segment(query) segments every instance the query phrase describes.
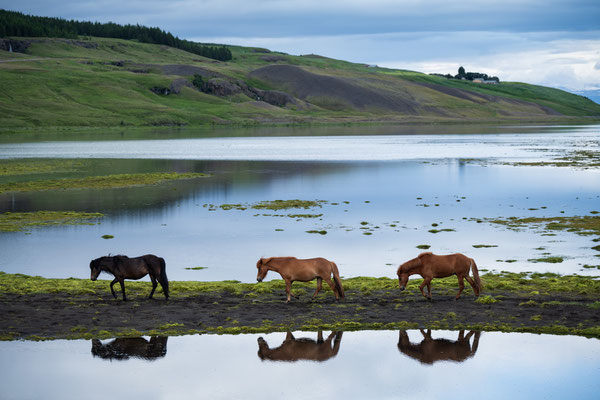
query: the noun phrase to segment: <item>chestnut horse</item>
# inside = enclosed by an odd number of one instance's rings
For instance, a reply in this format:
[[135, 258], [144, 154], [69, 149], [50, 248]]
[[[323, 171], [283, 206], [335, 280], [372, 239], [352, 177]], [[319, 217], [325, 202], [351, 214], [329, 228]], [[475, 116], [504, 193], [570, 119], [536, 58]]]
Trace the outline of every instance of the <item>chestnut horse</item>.
[[332, 331], [328, 338], [324, 340], [322, 331], [318, 331], [317, 337], [317, 341], [307, 338], [298, 338], [297, 340], [289, 330], [284, 341], [278, 348], [270, 348], [266, 341], [261, 337], [257, 339], [259, 348], [258, 355], [261, 360], [292, 362], [300, 360], [308, 360], [322, 362], [332, 358], [338, 354], [343, 332]]
[[[422, 328], [420, 331], [424, 339], [418, 344], [414, 344], [410, 342], [408, 334], [405, 330], [400, 330], [399, 335], [398, 347], [399, 351], [423, 364], [427, 364], [431, 365], [439, 361], [447, 361], [462, 362], [474, 356], [477, 351], [481, 333], [478, 331], [471, 331], [465, 336], [465, 330], [459, 330], [457, 341], [453, 341], [446, 339], [432, 339], [431, 330], [424, 331]], [[472, 345], [469, 340], [474, 337]]]
[[[404, 290], [410, 275], [417, 274], [423, 276], [423, 281], [419, 288], [423, 296], [431, 300], [431, 280], [434, 278], [442, 278], [454, 275], [458, 276], [459, 290], [455, 298], [458, 299], [464, 288], [463, 279], [466, 279], [472, 287], [477, 297], [482, 287], [475, 261], [471, 258], [459, 253], [447, 255], [435, 255], [430, 252], [423, 252], [417, 257], [404, 263], [399, 267], [397, 272], [400, 290]], [[473, 271], [474, 280], [469, 275], [469, 270]], [[428, 295], [426, 295], [423, 289], [426, 285], [428, 290]]]
[[163, 258], [149, 254], [143, 256], [132, 258], [122, 255], [110, 256], [106, 256], [95, 259], [90, 262], [91, 276], [91, 280], [94, 282], [102, 271], [112, 274], [115, 278], [110, 285], [111, 292], [114, 298], [118, 298], [112, 286], [119, 281], [122, 290], [123, 300], [126, 301], [124, 283], [124, 279], [132, 279], [137, 280], [149, 274], [152, 284], [152, 290], [149, 296], [151, 299], [157, 286], [157, 280], [161, 285], [164, 294], [167, 300], [169, 297], [169, 285], [166, 273], [166, 264]]
[[[298, 297], [291, 293], [291, 284], [295, 281], [308, 282], [317, 279], [317, 288], [312, 298], [313, 300], [322, 288], [322, 280], [326, 281], [333, 291], [336, 299], [344, 298], [344, 292], [341, 283], [338, 269], [336, 264], [324, 258], [300, 259], [293, 257], [273, 257], [259, 259], [256, 266], [258, 270], [257, 281], [261, 283], [269, 270], [277, 272], [281, 275], [286, 284], [287, 302], [290, 302], [291, 296]], [[333, 275], [333, 282], [330, 276]]]

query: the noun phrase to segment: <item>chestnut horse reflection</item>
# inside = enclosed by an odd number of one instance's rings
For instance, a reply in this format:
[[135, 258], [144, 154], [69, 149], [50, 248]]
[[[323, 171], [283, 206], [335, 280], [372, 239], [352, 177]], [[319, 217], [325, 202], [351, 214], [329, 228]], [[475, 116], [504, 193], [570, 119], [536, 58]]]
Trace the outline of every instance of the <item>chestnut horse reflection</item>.
[[116, 282], [120, 283], [124, 302], [126, 299], [124, 283], [124, 279], [132, 279], [137, 280], [149, 274], [152, 284], [152, 289], [148, 298], [152, 298], [157, 286], [157, 280], [161, 285], [165, 298], [169, 299], [169, 285], [166, 273], [166, 267], [164, 258], [149, 254], [143, 256], [132, 258], [122, 255], [110, 256], [106, 256], [95, 259], [90, 262], [91, 276], [91, 280], [94, 282], [102, 271], [112, 274], [115, 278], [110, 284], [111, 293], [115, 299], [117, 297], [113, 287]]
[[127, 360], [131, 358], [137, 358], [151, 361], [165, 356], [167, 351], [167, 343], [168, 337], [158, 336], [152, 336], [149, 341], [142, 337], [126, 338], [117, 338], [105, 344], [97, 339], [92, 339], [92, 353], [94, 357], [98, 357], [110, 360]]
[[[417, 257], [404, 263], [399, 267], [397, 272], [400, 290], [404, 290], [410, 275], [417, 274], [423, 276], [423, 281], [419, 288], [423, 296], [431, 301], [431, 280], [434, 278], [444, 278], [455, 274], [458, 278], [459, 290], [455, 298], [458, 300], [464, 288], [464, 284], [463, 279], [466, 279], [472, 287], [476, 296], [478, 297], [482, 286], [475, 261], [471, 258], [459, 253], [447, 255], [435, 255], [430, 252], [423, 252]], [[474, 279], [469, 276], [469, 270], [472, 270]], [[426, 295], [423, 289], [427, 285], [428, 294]]]
[[263, 338], [259, 337], [257, 341], [259, 346], [258, 355], [261, 360], [282, 361], [292, 362], [300, 360], [308, 360], [321, 362], [334, 357], [338, 354], [343, 332], [331, 332], [327, 339], [323, 341], [323, 334], [319, 330], [317, 341], [306, 338], [302, 338], [296, 339], [291, 332], [288, 331], [285, 340], [279, 347], [271, 349]]
[[[295, 281], [308, 282], [317, 279], [317, 287], [312, 299], [314, 299], [321, 289], [323, 279], [330, 286], [334, 293], [336, 300], [340, 298], [344, 298], [344, 293], [340, 278], [338, 269], [336, 264], [324, 258], [300, 259], [293, 257], [273, 257], [269, 258], [260, 258], [257, 263], [257, 281], [260, 282], [264, 279], [269, 270], [277, 272], [281, 275], [286, 284], [287, 302], [290, 302], [291, 296], [298, 297], [291, 293], [291, 284]], [[333, 274], [333, 282], [331, 277]]]
[[[444, 339], [432, 339], [431, 334], [431, 330], [425, 331], [420, 329], [423, 339], [420, 344], [412, 344], [409, 339], [407, 332], [400, 329], [398, 347], [399, 351], [408, 356], [417, 360], [423, 364], [433, 364], [438, 361], [447, 361], [462, 362], [474, 356], [477, 350], [481, 333], [477, 331], [470, 331], [465, 337], [464, 330], [460, 330], [456, 341]], [[474, 336], [472, 346], [470, 343], [470, 339]]]

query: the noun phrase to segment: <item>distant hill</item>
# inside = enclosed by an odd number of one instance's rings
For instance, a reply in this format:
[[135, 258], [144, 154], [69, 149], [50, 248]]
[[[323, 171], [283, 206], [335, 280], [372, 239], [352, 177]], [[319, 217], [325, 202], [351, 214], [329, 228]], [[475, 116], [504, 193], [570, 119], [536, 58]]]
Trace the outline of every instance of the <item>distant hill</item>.
[[68, 38], [11, 36], [0, 40], [0, 130], [41, 127], [166, 126], [174, 125], [316, 123], [390, 122], [395, 123], [440, 122], [563, 122], [575, 119], [600, 119], [600, 106], [587, 98], [547, 87], [511, 82], [488, 85], [408, 71], [379, 68], [312, 55], [294, 56], [258, 48], [227, 46], [233, 59], [226, 61], [219, 61], [163, 44], [143, 43], [136, 39], [131, 40], [76, 35]]

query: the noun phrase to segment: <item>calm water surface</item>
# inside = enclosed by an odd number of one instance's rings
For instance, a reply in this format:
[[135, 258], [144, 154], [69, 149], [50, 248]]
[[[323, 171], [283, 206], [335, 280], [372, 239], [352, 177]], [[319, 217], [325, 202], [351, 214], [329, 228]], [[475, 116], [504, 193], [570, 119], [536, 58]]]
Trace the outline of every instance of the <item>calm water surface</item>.
[[445, 331], [424, 332], [410, 331], [370, 331], [335, 333], [323, 332], [324, 343], [318, 343], [316, 332], [294, 332], [286, 341], [286, 334], [220, 336], [214, 335], [106, 340], [100, 341], [0, 342], [2, 399], [44, 398], [86, 399], [124, 398], [177, 399], [183, 398], [258, 399], [281, 397], [296, 399], [434, 398], [458, 398], [468, 393], [469, 397], [491, 399], [574, 398], [595, 399], [600, 388], [600, 344], [599, 340], [577, 337], [504, 333], [464, 333]]
[[[598, 151], [599, 126], [504, 128], [507, 133], [393, 135], [387, 129], [384, 135], [201, 138], [118, 140], [55, 141], [0, 144], [0, 158], [60, 157], [88, 159], [78, 175], [166, 171], [211, 173], [212, 177], [152, 186], [105, 190], [77, 190], [0, 194], [0, 212], [13, 211], [54, 210], [98, 211], [107, 214], [98, 225], [33, 228], [30, 232], [0, 233], [0, 270], [53, 277], [87, 277], [89, 260], [108, 253], [134, 256], [153, 252], [165, 258], [170, 279], [255, 281], [255, 261], [262, 256], [292, 255], [302, 258], [321, 256], [337, 261], [343, 276], [394, 276], [397, 265], [421, 252], [415, 246], [425, 244], [436, 253], [463, 252], [475, 258], [482, 269], [597, 274], [597, 269], [582, 269], [583, 265], [599, 265], [592, 238], [562, 231], [547, 237], [534, 230], [513, 231], [486, 223], [477, 223], [475, 219], [501, 217], [544, 217], [586, 215], [600, 208], [600, 170], [594, 169], [509, 165], [517, 161], [548, 161], [573, 151]], [[248, 206], [262, 200], [293, 199], [325, 200], [321, 207], [276, 211], [222, 210], [220, 204], [237, 203]], [[534, 263], [527, 260], [549, 255], [564, 257], [561, 264]], [[316, 218], [292, 217], [288, 214], [323, 214]], [[306, 233], [311, 230], [326, 230], [326, 235]], [[207, 268], [196, 272], [184, 269], [199, 266]], [[479, 244], [498, 246], [487, 248], [472, 248]], [[101, 239], [104, 234], [114, 235], [114, 240]], [[432, 234], [430, 229], [452, 229]], [[57, 174], [67, 178], [73, 173]]]

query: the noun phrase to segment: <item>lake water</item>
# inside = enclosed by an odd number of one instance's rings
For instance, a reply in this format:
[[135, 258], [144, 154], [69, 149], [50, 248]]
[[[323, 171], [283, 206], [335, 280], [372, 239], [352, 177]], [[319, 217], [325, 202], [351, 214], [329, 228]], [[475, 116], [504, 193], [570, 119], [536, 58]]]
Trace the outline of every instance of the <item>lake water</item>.
[[[600, 125], [565, 127], [504, 127], [464, 128], [469, 134], [459, 134], [461, 127], [451, 126], [452, 134], [435, 134], [435, 128], [397, 128], [363, 128], [364, 132], [349, 128], [351, 135], [343, 135], [343, 128], [308, 137], [306, 130], [288, 132], [282, 128], [262, 137], [221, 137], [185, 135], [166, 141], [163, 135], [117, 139], [114, 135], [87, 137], [81, 141], [16, 139], [0, 142], [0, 158], [77, 158], [86, 160], [81, 172], [55, 175], [61, 177], [157, 171], [208, 172], [212, 177], [149, 186], [106, 190], [75, 190], [1, 194], [0, 211], [70, 210], [106, 213], [99, 225], [32, 228], [30, 232], [0, 233], [0, 270], [52, 277], [89, 277], [89, 260], [109, 253], [135, 256], [152, 252], [165, 258], [170, 280], [255, 280], [257, 258], [270, 256], [325, 257], [337, 262], [343, 277], [364, 276], [394, 276], [398, 265], [421, 252], [415, 246], [425, 244], [435, 253], [462, 252], [476, 259], [480, 268], [494, 270], [598, 274], [598, 269], [583, 269], [583, 265], [600, 265], [591, 237], [556, 231], [556, 236], [544, 236], [534, 230], [512, 231], [503, 227], [474, 221], [481, 218], [506, 217], [547, 217], [585, 215], [600, 209], [600, 172], [597, 168], [514, 166], [516, 161], [547, 162], [575, 151], [599, 152]], [[325, 200], [320, 207], [277, 211], [222, 209], [217, 206], [228, 203], [252, 204], [275, 199]], [[535, 263], [528, 260], [547, 255], [560, 256], [566, 260], [559, 264]], [[323, 214], [317, 218], [291, 217], [287, 214]], [[489, 248], [473, 248], [479, 244], [498, 246]], [[306, 232], [325, 229], [325, 235]], [[432, 234], [430, 229], [452, 229]], [[114, 239], [101, 239], [104, 234], [114, 235]], [[202, 270], [185, 270], [190, 267], [207, 267]]]
[[286, 333], [229, 336], [201, 335], [163, 338], [145, 338], [96, 341], [87, 340], [35, 342], [0, 342], [0, 381], [3, 399], [50, 398], [78, 399], [134, 398], [161, 399], [201, 398], [221, 399], [310, 398], [320, 399], [457, 398], [463, 396], [486, 399], [563, 399], [567, 398], [596, 399], [600, 386], [600, 340], [578, 337], [504, 333], [463, 333], [448, 331], [433, 331], [428, 338], [417, 330], [404, 331], [367, 331], [339, 333], [327, 343], [330, 332], [323, 332], [324, 343], [317, 343], [317, 332], [296, 332], [286, 341]]

